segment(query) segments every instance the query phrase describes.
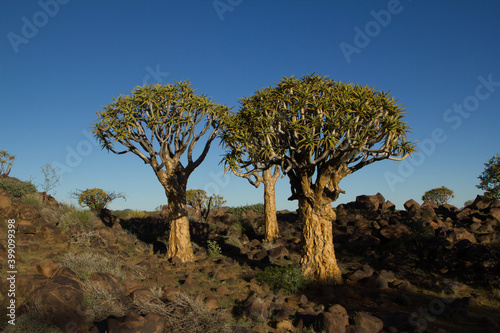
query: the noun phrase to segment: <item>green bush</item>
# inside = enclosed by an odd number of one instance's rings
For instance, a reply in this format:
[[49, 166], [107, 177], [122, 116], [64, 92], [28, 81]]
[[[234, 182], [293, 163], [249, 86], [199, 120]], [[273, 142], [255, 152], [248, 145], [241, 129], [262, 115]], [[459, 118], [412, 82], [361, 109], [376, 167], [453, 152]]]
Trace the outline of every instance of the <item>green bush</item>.
[[307, 286], [307, 280], [302, 273], [299, 267], [295, 266], [288, 266], [284, 267], [276, 266], [268, 266], [264, 270], [257, 274], [257, 278], [260, 282], [268, 284], [272, 288], [281, 288], [290, 294], [294, 294]]
[[8, 192], [12, 196], [16, 198], [20, 198], [24, 195], [37, 192], [37, 187], [30, 181], [22, 181], [15, 178], [0, 178], [0, 187]]
[[229, 213], [239, 217], [243, 217], [241, 216], [246, 213], [250, 210], [254, 210], [256, 212], [260, 214], [264, 214], [264, 204], [260, 203], [259, 204], [255, 204], [242, 206], [232, 207], [226, 210], [226, 213]]
[[209, 256], [211, 257], [215, 257], [219, 256], [222, 252], [220, 247], [217, 242], [218, 241], [212, 240], [208, 240], [207, 245], [207, 251]]

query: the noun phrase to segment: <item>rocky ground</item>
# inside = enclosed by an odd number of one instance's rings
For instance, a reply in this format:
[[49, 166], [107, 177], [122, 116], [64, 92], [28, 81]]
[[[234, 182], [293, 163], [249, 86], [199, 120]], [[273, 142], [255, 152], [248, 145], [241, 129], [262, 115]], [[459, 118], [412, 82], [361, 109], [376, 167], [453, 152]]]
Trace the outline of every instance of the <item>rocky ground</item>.
[[[337, 219], [334, 223], [334, 243], [345, 282], [338, 286], [306, 284], [297, 273], [300, 247], [300, 226], [295, 212], [278, 212], [281, 238], [273, 243], [262, 242], [264, 218], [251, 209], [240, 216], [228, 215], [225, 208], [213, 213], [205, 224], [192, 212], [191, 232], [194, 243], [196, 261], [186, 264], [168, 261], [164, 256], [166, 225], [161, 215], [122, 219], [107, 211], [99, 218], [49, 199], [16, 200], [0, 189], [1, 267], [1, 322], [8, 332], [335, 332], [500, 332], [500, 203], [484, 203], [479, 196], [469, 207], [459, 209], [450, 205], [438, 206], [429, 202], [421, 206], [412, 199], [405, 203], [405, 210], [399, 211], [381, 195], [359, 196], [356, 201], [336, 207]], [[9, 301], [7, 230], [9, 218], [16, 220], [16, 326], [8, 325], [6, 311]]]

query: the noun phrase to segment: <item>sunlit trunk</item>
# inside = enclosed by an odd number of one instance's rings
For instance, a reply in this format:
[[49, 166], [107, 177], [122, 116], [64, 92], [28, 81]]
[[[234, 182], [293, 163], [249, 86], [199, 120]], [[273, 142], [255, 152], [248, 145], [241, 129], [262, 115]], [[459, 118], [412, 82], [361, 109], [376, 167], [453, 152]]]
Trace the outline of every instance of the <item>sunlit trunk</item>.
[[187, 177], [182, 177], [179, 172], [167, 178], [166, 173], [161, 173], [157, 175], [165, 189], [168, 200], [168, 208], [169, 230], [166, 258], [174, 259], [183, 262], [193, 261], [194, 257], [193, 250], [190, 238], [189, 221], [187, 212], [186, 197]]
[[336, 260], [333, 241], [333, 236], [332, 223], [336, 216], [332, 208], [330, 203], [314, 206], [304, 197], [299, 200], [299, 209], [300, 219], [302, 223], [303, 245], [303, 252], [301, 262], [302, 268], [304, 275], [314, 281], [321, 283], [331, 283], [338, 284], [342, 283], [342, 279], [341, 272]]
[[275, 199], [275, 185], [277, 177], [276, 178], [271, 175], [271, 169], [266, 169], [268, 170], [263, 171], [264, 195], [265, 223], [265, 240], [269, 242], [279, 238], [279, 229], [277, 219]]

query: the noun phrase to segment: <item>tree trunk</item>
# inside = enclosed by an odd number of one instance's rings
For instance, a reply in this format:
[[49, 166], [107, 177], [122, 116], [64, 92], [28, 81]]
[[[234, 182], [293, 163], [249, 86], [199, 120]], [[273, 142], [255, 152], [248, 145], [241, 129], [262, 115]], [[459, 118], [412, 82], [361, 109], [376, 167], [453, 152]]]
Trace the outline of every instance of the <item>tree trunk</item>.
[[166, 254], [167, 258], [174, 259], [183, 262], [188, 262], [193, 261], [194, 257], [190, 236], [189, 221], [187, 211], [186, 197], [187, 177], [184, 177], [182, 171], [179, 170], [169, 176], [164, 172], [157, 173], [158, 178], [164, 187], [168, 200], [168, 216], [170, 229], [169, 234]]
[[[277, 178], [271, 175], [271, 169], [263, 170], [264, 196], [265, 223], [266, 230], [265, 231], [265, 240], [269, 242], [273, 241], [279, 237], [279, 229], [277, 219], [275, 199], [275, 185]], [[278, 174], [279, 177], [279, 171]]]
[[303, 248], [303, 252], [301, 262], [304, 275], [314, 281], [321, 283], [327, 283], [342, 284], [342, 279], [341, 272], [337, 264], [333, 242], [333, 234], [332, 223], [336, 216], [331, 206], [330, 202], [321, 204], [314, 205], [304, 197], [299, 199], [299, 215], [302, 222]]

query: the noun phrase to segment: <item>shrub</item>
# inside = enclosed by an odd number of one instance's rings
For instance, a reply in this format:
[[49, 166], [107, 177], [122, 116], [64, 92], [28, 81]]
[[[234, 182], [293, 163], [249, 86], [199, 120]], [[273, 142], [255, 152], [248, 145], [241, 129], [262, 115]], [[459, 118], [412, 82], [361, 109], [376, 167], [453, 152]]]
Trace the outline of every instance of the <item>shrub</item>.
[[116, 317], [123, 317], [129, 312], [130, 308], [129, 304], [123, 303], [116, 293], [100, 287], [96, 285], [91, 281], [84, 281], [82, 284], [82, 289], [84, 296], [84, 300], [86, 307], [86, 315], [89, 322], [98, 322], [113, 316]]
[[295, 266], [288, 266], [284, 267], [276, 266], [268, 266], [264, 270], [257, 274], [257, 278], [260, 282], [268, 284], [271, 288], [281, 288], [290, 294], [294, 294], [307, 286], [307, 280], [302, 273], [299, 267]]
[[132, 264], [117, 256], [114, 256], [110, 258], [104, 256], [97, 253], [89, 253], [89, 252], [77, 254], [68, 251], [61, 260], [61, 264], [71, 269], [80, 276], [82, 280], [86, 280], [94, 273], [107, 273], [121, 279], [130, 278], [145, 278], [145, 271], [139, 266]]
[[[206, 307], [204, 303], [201, 301], [184, 294], [179, 294], [171, 298], [167, 308], [168, 314], [166, 317], [170, 325], [164, 332], [181, 333], [228, 333], [232, 331], [224, 317], [224, 313], [220, 311], [212, 311]], [[183, 316], [178, 316], [179, 312]]]
[[264, 205], [260, 203], [259, 204], [255, 204], [242, 206], [232, 207], [226, 210], [226, 213], [229, 213], [239, 217], [243, 217], [241, 216], [246, 213], [250, 210], [254, 210], [256, 212], [260, 214], [264, 214]]
[[41, 300], [36, 299], [34, 303], [28, 306], [27, 307], [27, 311], [16, 319], [15, 325], [8, 324], [4, 331], [6, 333], [19, 333], [32, 332], [55, 333], [62, 333], [63, 331], [57, 327], [51, 324], [46, 316], [45, 312], [42, 308], [41, 304]]
[[38, 208], [42, 208], [43, 206], [43, 196], [39, 193], [30, 193], [23, 195], [21, 198], [22, 203], [26, 205], [30, 205], [35, 207]]
[[19, 198], [27, 194], [33, 193], [37, 193], [37, 187], [30, 181], [22, 181], [15, 178], [0, 178], [0, 187], [8, 192], [12, 197]]
[[61, 215], [57, 224], [60, 228], [66, 232], [75, 227], [80, 230], [89, 230], [93, 225], [93, 221], [97, 218], [94, 212], [87, 210], [80, 210], [73, 208], [69, 208], [62, 216]]
[[211, 257], [215, 257], [219, 256], [222, 252], [220, 247], [216, 240], [208, 240], [207, 245], [207, 251], [209, 256]]
[[126, 199], [124, 195], [120, 193], [108, 192], [98, 188], [91, 188], [93, 189], [78, 190], [71, 195], [77, 199], [78, 199], [78, 203], [83, 207], [89, 207], [93, 212], [99, 213], [112, 201], [118, 198]]

